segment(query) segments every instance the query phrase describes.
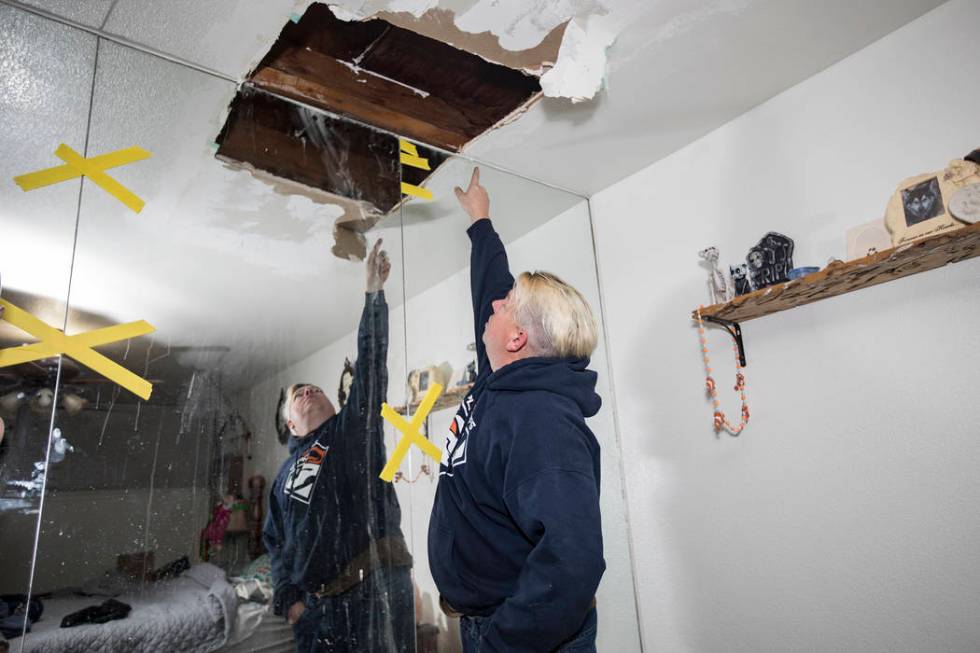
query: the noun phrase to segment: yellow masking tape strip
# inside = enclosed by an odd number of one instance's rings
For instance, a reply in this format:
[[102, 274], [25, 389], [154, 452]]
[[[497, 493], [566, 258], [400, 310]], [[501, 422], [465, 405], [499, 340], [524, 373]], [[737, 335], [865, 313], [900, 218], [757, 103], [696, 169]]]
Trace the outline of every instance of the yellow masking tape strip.
[[[120, 385], [143, 399], [148, 400], [152, 392], [152, 384], [83, 344], [87, 335], [92, 340], [105, 345], [106, 328], [73, 336], [67, 336], [25, 311], [0, 298], [0, 305], [5, 309], [1, 318], [42, 341], [33, 345], [34, 351], [42, 353], [42, 357], [64, 354]], [[108, 328], [119, 340], [146, 333], [146, 327], [154, 328], [144, 321], [140, 321]], [[0, 367], [15, 364], [7, 361], [15, 360], [19, 347], [0, 350]]]
[[423, 158], [403, 152], [400, 152], [400, 163], [413, 167], [425, 170], [431, 170], [428, 159]]
[[[76, 335], [66, 338], [76, 346], [82, 346], [90, 348], [126, 339], [133, 338], [153, 332], [155, 328], [146, 321], [140, 321], [106, 327]], [[15, 365], [55, 356], [61, 353], [46, 343], [40, 342], [28, 345], [0, 350], [0, 367]]]
[[413, 443], [420, 447], [422, 451], [438, 462], [441, 462], [442, 451], [427, 439], [420, 434], [419, 429], [441, 393], [443, 388], [438, 384], [433, 384], [428, 391], [412, 419], [411, 423], [407, 422], [386, 403], [382, 404], [382, 417], [392, 423], [397, 430], [402, 431], [405, 435], [397, 445], [395, 450], [379, 476], [383, 480], [391, 482], [404, 457]]
[[402, 193], [428, 200], [433, 198], [432, 192], [424, 188], [403, 182], [401, 182], [401, 189]]
[[[27, 191], [76, 178], [82, 176], [82, 172], [74, 167], [66, 164], [22, 175], [14, 178], [15, 183], [25, 191]], [[152, 155], [138, 145], [86, 159], [94, 166], [104, 170], [148, 158]]]
[[400, 151], [405, 152], [413, 156], [417, 157], [418, 153], [415, 145], [403, 139], [399, 139]]
[[54, 154], [80, 171], [93, 182], [118, 199], [129, 208], [135, 212], [139, 213], [144, 205], [143, 201], [117, 181], [110, 177], [65, 144], [61, 144]]

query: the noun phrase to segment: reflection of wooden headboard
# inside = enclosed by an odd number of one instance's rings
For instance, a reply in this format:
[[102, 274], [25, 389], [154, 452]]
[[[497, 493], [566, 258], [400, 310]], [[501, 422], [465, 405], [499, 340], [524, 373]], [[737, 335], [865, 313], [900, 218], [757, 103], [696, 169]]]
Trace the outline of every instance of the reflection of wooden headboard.
[[248, 551], [250, 558], [255, 559], [264, 553], [264, 547], [262, 541], [262, 532], [264, 521], [264, 503], [266, 480], [263, 475], [254, 475], [248, 479], [249, 525], [250, 525]]

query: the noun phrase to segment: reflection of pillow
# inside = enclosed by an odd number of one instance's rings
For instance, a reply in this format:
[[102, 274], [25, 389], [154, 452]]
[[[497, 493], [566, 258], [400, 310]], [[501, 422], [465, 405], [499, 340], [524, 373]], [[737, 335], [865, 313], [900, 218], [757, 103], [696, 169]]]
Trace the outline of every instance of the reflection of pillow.
[[268, 554], [264, 554], [251, 562], [241, 573], [238, 577], [244, 580], [248, 580], [253, 579], [268, 585], [273, 585], [271, 570], [271, 563]]
[[197, 582], [206, 588], [210, 588], [217, 580], [226, 580], [226, 575], [224, 571], [218, 567], [209, 563], [199, 563], [194, 565], [182, 574], [182, 578], [189, 578]]

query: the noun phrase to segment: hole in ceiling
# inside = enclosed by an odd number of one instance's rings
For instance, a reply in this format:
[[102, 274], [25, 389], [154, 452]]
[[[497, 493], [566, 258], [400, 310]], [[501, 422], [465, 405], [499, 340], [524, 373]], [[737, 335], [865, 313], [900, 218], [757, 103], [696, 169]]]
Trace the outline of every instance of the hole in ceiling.
[[219, 137], [217, 156], [230, 164], [260, 170], [361, 204], [365, 214], [386, 214], [401, 203], [400, 180], [419, 186], [431, 172], [400, 166], [397, 133], [419, 144], [419, 155], [428, 159], [433, 172], [447, 157], [424, 143], [454, 152], [541, 97], [538, 77], [493, 62], [378, 18], [352, 23], [337, 19], [326, 4], [312, 4], [297, 23], [288, 22], [276, 42], [238, 91]]

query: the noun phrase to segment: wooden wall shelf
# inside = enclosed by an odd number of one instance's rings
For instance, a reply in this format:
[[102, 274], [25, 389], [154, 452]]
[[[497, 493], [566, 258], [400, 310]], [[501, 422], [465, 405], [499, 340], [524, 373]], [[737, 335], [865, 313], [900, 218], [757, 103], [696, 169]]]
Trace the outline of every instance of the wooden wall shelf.
[[980, 222], [845, 263], [837, 263], [804, 277], [749, 293], [724, 303], [712, 305], [701, 310], [702, 316], [718, 318], [732, 322], [742, 322], [914, 274], [972, 258], [980, 255]]
[[[437, 399], [429, 414], [448, 408], [457, 406], [474, 385], [472, 383], [461, 386], [457, 386], [446, 389]], [[412, 402], [408, 407], [410, 414], [414, 414], [422, 402]], [[395, 411], [402, 415], [406, 415], [406, 406], [402, 405], [393, 407]]]

